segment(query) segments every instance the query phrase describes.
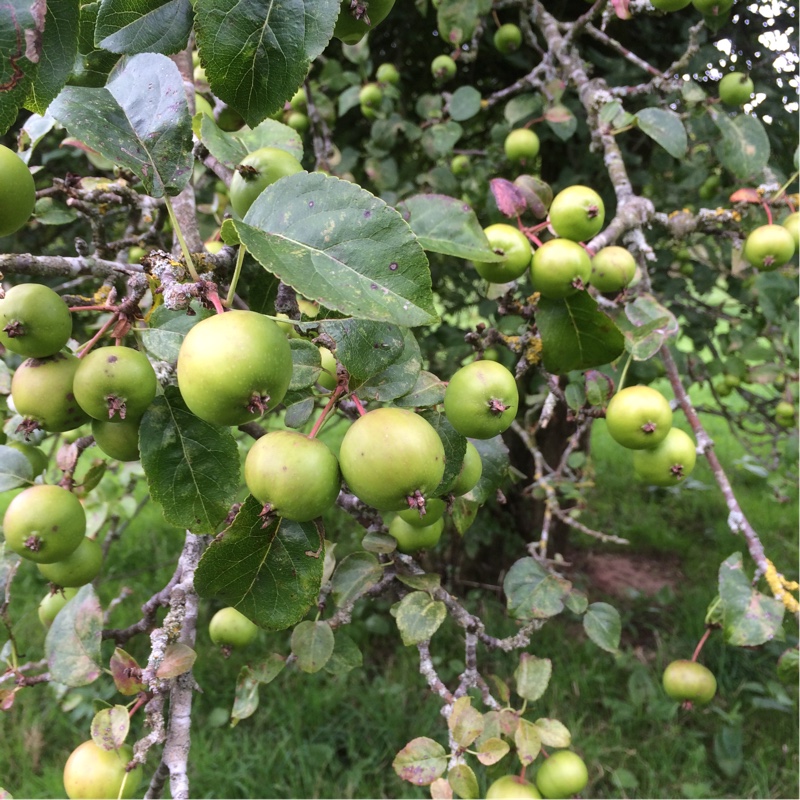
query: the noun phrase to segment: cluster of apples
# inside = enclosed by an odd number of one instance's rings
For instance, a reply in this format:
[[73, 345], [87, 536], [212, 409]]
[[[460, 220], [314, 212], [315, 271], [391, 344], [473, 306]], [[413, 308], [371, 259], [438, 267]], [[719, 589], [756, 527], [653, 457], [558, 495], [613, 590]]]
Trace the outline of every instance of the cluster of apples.
[[616, 442], [633, 452], [634, 469], [638, 477], [652, 485], [666, 487], [673, 486], [683, 481], [693, 471], [696, 461], [696, 446], [691, 437], [679, 428], [672, 427], [672, 410], [668, 401], [659, 391], [647, 386], [631, 386], [617, 392], [609, 402], [606, 412], [606, 422], [609, 433]]
[[[529, 268], [534, 290], [546, 298], [555, 299], [565, 298], [591, 285], [602, 293], [619, 293], [633, 280], [636, 269], [636, 261], [627, 249], [617, 246], [603, 247], [593, 257], [581, 243], [588, 241], [600, 232], [604, 223], [605, 211], [602, 199], [596, 191], [586, 186], [574, 185], [564, 189], [555, 196], [550, 204], [548, 222], [557, 238], [550, 239], [534, 250], [527, 236], [520, 229], [505, 223], [490, 225], [484, 231], [493, 252], [504, 257], [500, 262], [476, 262], [475, 267], [479, 274], [491, 283], [505, 283], [521, 278]], [[521, 129], [512, 133], [525, 132], [534, 135], [532, 131]]]
[[571, 797], [581, 792], [588, 784], [588, 771], [585, 763], [579, 755], [570, 750], [560, 749], [549, 754], [537, 771], [533, 783], [518, 775], [506, 775], [494, 781], [488, 788], [485, 797], [489, 800], [507, 800], [524, 798], [553, 800]]

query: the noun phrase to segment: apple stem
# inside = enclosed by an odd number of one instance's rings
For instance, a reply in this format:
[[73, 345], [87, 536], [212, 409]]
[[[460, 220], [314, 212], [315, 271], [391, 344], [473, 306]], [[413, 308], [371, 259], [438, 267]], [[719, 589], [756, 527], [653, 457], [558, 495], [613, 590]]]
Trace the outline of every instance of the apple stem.
[[318, 418], [315, 422], [308, 436], [309, 439], [314, 439], [329, 415], [331, 411], [344, 391], [344, 387], [340, 385], [337, 385], [323, 410]]
[[771, 209], [768, 203], [765, 202], [761, 204], [764, 208], [767, 216], [767, 220], [768, 224], [773, 225], [773, 219]]
[[621, 391], [624, 386], [627, 375], [628, 370], [631, 363], [632, 358], [632, 354], [629, 354], [621, 375], [616, 391], [618, 392]]
[[244, 257], [246, 250], [244, 246], [240, 245], [238, 250], [236, 263], [233, 277], [231, 281], [227, 297], [225, 301], [224, 305], [228, 307], [232, 305], [235, 292], [241, 273]]
[[225, 312], [225, 310], [214, 285], [210, 283], [207, 293], [207, 297], [213, 306], [217, 314], [221, 314]]
[[82, 359], [108, 330], [110, 328], [117, 323], [119, 315], [115, 314], [107, 320], [96, 333], [80, 350], [77, 354], [78, 359]]
[[168, 196], [164, 195], [165, 205], [182, 253], [187, 268], [194, 282], [199, 282], [199, 277], [194, 265], [192, 257], [187, 244], [180, 227], [172, 205]]
[[702, 649], [709, 637], [711, 633], [711, 628], [707, 627], [706, 631], [701, 638], [695, 650], [691, 659], [692, 662], [696, 662], [699, 655]]
[[352, 395], [352, 399], [355, 406], [360, 416], [365, 416], [367, 412], [364, 408], [360, 400], [356, 395]]

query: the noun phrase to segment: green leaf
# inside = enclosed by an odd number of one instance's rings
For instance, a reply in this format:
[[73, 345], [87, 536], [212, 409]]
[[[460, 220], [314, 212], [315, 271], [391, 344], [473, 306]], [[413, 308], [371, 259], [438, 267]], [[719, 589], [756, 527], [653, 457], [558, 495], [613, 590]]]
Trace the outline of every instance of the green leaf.
[[248, 665], [244, 665], [241, 669], [237, 678], [233, 707], [231, 713], [231, 727], [235, 727], [240, 720], [248, 718], [254, 714], [259, 704], [259, 682]]
[[404, 645], [409, 646], [430, 639], [440, 626], [447, 615], [446, 607], [443, 602], [433, 600], [429, 593], [417, 591], [407, 594], [400, 603], [397, 611], [396, 622], [402, 638]]
[[319, 348], [307, 339], [289, 339], [292, 357], [292, 374], [289, 386], [289, 391], [297, 391], [312, 387], [317, 380], [321, 371], [321, 359]]
[[449, 770], [447, 775], [447, 779], [450, 785], [457, 796], [466, 800], [471, 800], [480, 797], [480, 793], [477, 779], [473, 770], [466, 764], [461, 763], [456, 765]]
[[646, 108], [636, 113], [636, 120], [639, 128], [675, 158], [680, 159], [685, 156], [688, 145], [688, 140], [685, 128], [678, 114], [673, 111], [659, 108]]
[[486, 262], [502, 261], [503, 257], [494, 253], [472, 208], [462, 201], [445, 195], [429, 194], [420, 194], [406, 198], [397, 205], [397, 209], [408, 223], [424, 249], [460, 258]]
[[278, 676], [285, 666], [286, 662], [286, 658], [274, 652], [261, 662], [258, 662], [252, 666], [252, 676], [262, 684], [268, 684]]
[[340, 608], [355, 600], [380, 580], [383, 574], [383, 567], [375, 556], [368, 552], [358, 551], [348, 555], [338, 564], [332, 579], [332, 594], [335, 604]]
[[770, 145], [768, 136], [760, 120], [750, 115], [740, 114], [732, 120], [723, 113], [715, 112], [712, 117], [722, 135], [722, 141], [716, 146], [716, 153], [721, 163], [735, 175], [741, 178], [756, 177], [768, 163], [770, 155]]
[[142, 342], [146, 350], [156, 359], [174, 363], [177, 359], [179, 350], [187, 333], [199, 322], [212, 315], [214, 311], [200, 307], [191, 309], [196, 313], [190, 315], [183, 311], [171, 311], [164, 306], [158, 306], [149, 317], [149, 327], [142, 331]]
[[328, 622], [323, 620], [313, 621], [307, 620], [299, 623], [294, 629], [291, 638], [291, 645], [292, 651], [296, 657], [298, 668], [307, 673], [314, 673], [323, 668], [330, 658], [334, 649], [334, 634]]
[[18, 111], [26, 100], [40, 60], [43, 41], [42, 31], [45, 21], [42, 4], [35, 4], [28, 0], [4, 0], [0, 14], [0, 88], [0, 135], [5, 134], [17, 119]]
[[250, 153], [267, 146], [284, 150], [300, 161], [303, 156], [302, 140], [298, 133], [288, 126], [272, 119], [266, 119], [253, 129], [245, 127], [236, 132], [225, 132], [207, 115], [203, 115], [201, 122], [200, 139], [214, 157], [230, 169], [234, 168]]
[[367, 551], [382, 554], [387, 554], [395, 551], [397, 547], [397, 540], [390, 535], [377, 532], [367, 532], [361, 542], [362, 547]]
[[519, 664], [514, 674], [517, 694], [524, 699], [533, 702], [539, 699], [545, 692], [549, 683], [552, 672], [552, 663], [550, 659], [537, 657], [529, 653], [521, 653]]
[[345, 674], [351, 670], [362, 666], [363, 658], [361, 651], [353, 640], [347, 635], [337, 631], [333, 652], [325, 667], [326, 672], [336, 675], [340, 675]]
[[721, 564], [719, 571], [719, 592], [723, 609], [723, 633], [726, 642], [736, 646], [758, 646], [774, 638], [780, 629], [785, 611], [785, 606], [780, 600], [763, 594], [752, 588], [750, 581], [743, 569], [742, 554], [738, 552], [733, 554]]
[[419, 737], [410, 741], [402, 750], [397, 753], [392, 765], [397, 775], [402, 779], [419, 786], [429, 785], [443, 774], [447, 768], [448, 761], [446, 751], [438, 742], [426, 737]]
[[108, 159], [131, 170], [142, 180], [146, 193], [154, 197], [178, 194], [190, 179], [193, 162], [191, 148], [192, 130], [181, 76], [176, 65], [167, 56], [147, 53], [134, 56], [121, 62], [104, 88], [65, 87], [51, 105], [49, 111], [71, 134]]
[[435, 429], [441, 440], [445, 451], [445, 468], [443, 477], [439, 487], [432, 494], [442, 494], [455, 481], [461, 468], [466, 450], [466, 438], [455, 430], [441, 409], [426, 409], [419, 414]]
[[421, 246], [399, 213], [357, 185], [318, 173], [310, 174], [304, 172], [283, 178], [265, 189], [252, 205], [243, 222], [234, 222], [237, 233], [249, 251], [264, 267], [305, 296], [315, 298], [327, 307], [348, 315], [407, 326], [429, 324], [436, 321], [428, 262]]
[[448, 156], [452, 153], [453, 149], [463, 134], [463, 127], [456, 122], [450, 121], [443, 123], [437, 123], [424, 130], [421, 140], [422, 146], [428, 156], [433, 160]]
[[541, 94], [537, 93], [524, 93], [513, 98], [504, 106], [504, 116], [507, 122], [512, 126], [516, 127], [521, 123], [531, 117], [538, 116], [542, 113], [543, 107], [543, 98]]
[[156, 398], [145, 413], [140, 429], [140, 443], [141, 461], [153, 499], [161, 504], [165, 518], [174, 525], [199, 533], [213, 533], [226, 517], [235, 499], [240, 481], [240, 468], [237, 446], [229, 428], [222, 428], [208, 423], [194, 416], [185, 405], [177, 387], [166, 387], [164, 394]]
[[196, 38], [201, 60], [213, 92], [240, 113], [251, 128], [279, 109], [289, 100], [305, 78], [313, 62], [330, 41], [340, 6], [340, 0], [286, 0], [276, 3], [265, 0], [194, 0]]
[[123, 705], [116, 705], [111, 707], [102, 709], [93, 717], [90, 730], [92, 739], [97, 746], [106, 751], [118, 750], [124, 743], [130, 729], [130, 720], [127, 707]]
[[494, 496], [498, 488], [506, 481], [510, 465], [509, 452], [501, 436], [486, 440], [471, 440], [478, 451], [482, 461], [482, 474], [478, 483], [469, 494], [474, 501], [481, 505]]
[[358, 395], [363, 399], [372, 399], [385, 403], [393, 400], [404, 395], [413, 388], [419, 375], [422, 361], [422, 357], [419, 345], [413, 332], [409, 329], [402, 329], [404, 343], [403, 350], [398, 358], [384, 370], [368, 380], [358, 388]]
[[621, 633], [621, 620], [618, 612], [613, 606], [602, 602], [596, 602], [589, 605], [583, 619], [583, 626], [590, 639], [601, 648], [609, 652], [614, 653], [618, 651]]
[[567, 107], [562, 105], [557, 105], [548, 109], [545, 113], [545, 119], [549, 127], [561, 141], [566, 141], [573, 136], [577, 129], [577, 119]]
[[437, 27], [444, 41], [455, 48], [471, 39], [481, 15], [488, 13], [491, 8], [491, 0], [441, 0], [436, 7], [437, 11]]
[[95, 41], [97, 46], [114, 53], [130, 55], [147, 52], [159, 53], [168, 55], [178, 52], [186, 47], [193, 20], [191, 0], [101, 0], [95, 33]]
[[319, 331], [334, 340], [336, 359], [342, 363], [349, 373], [349, 389], [356, 391], [363, 385], [382, 373], [392, 364], [400, 358], [405, 348], [405, 336], [402, 329], [394, 325], [357, 319], [333, 319], [320, 322]]
[[429, 372], [422, 370], [418, 374], [413, 387], [401, 397], [395, 399], [394, 404], [399, 407], [408, 408], [419, 408], [433, 406], [443, 402], [445, 390], [445, 385], [440, 378]]
[[75, 62], [72, 74], [72, 83], [87, 87], [101, 87], [105, 84], [109, 74], [114, 67], [120, 60], [119, 55], [95, 46], [94, 37], [100, 2], [91, 2], [81, 5], [78, 44], [79, 55]]
[[103, 618], [101, 606], [92, 586], [87, 585], [80, 588], [77, 594], [67, 602], [55, 618], [47, 634], [45, 642], [45, 652], [52, 681], [72, 687], [88, 685], [97, 679], [103, 672], [100, 666], [101, 648], [101, 633], [103, 626]]
[[31, 463], [23, 453], [16, 449], [6, 445], [0, 445], [0, 493], [31, 484], [33, 480], [33, 471]]
[[556, 575], [549, 573], [534, 558], [526, 557], [514, 563], [506, 575], [503, 586], [507, 599], [508, 610], [512, 617], [524, 620], [554, 616], [563, 610], [563, 600], [571, 588], [570, 582]]
[[523, 766], [528, 766], [534, 761], [541, 751], [541, 741], [538, 729], [535, 725], [527, 720], [520, 718], [514, 736], [518, 757]]
[[484, 724], [482, 714], [471, 706], [472, 701], [470, 697], [466, 695], [459, 698], [453, 703], [448, 721], [448, 726], [453, 738], [458, 745], [465, 748], [472, 744], [482, 732]]
[[45, 27], [41, 45], [41, 54], [26, 103], [28, 109], [43, 115], [52, 101], [59, 93], [69, 77], [75, 62], [78, 51], [79, 19], [79, 0], [47, 0]]
[[744, 764], [743, 751], [743, 733], [740, 725], [724, 725], [714, 736], [713, 748], [715, 760], [722, 773], [729, 779], [734, 778], [741, 770]]
[[478, 747], [477, 756], [478, 760], [485, 766], [490, 766], [500, 761], [510, 750], [509, 744], [497, 737], [492, 737], [483, 741]]
[[656, 300], [651, 294], [641, 294], [632, 302], [624, 304], [624, 314], [616, 314], [615, 321], [625, 338], [625, 347], [635, 360], [645, 361], [652, 357], [670, 337], [677, 335], [679, 328], [678, 321], [671, 311]]
[[202, 557], [195, 575], [195, 587], [200, 597], [215, 598], [235, 608], [265, 630], [283, 630], [299, 622], [318, 597], [323, 568], [322, 535], [312, 524], [292, 522], [279, 517], [266, 528], [262, 528], [261, 504], [252, 497], [248, 497], [231, 525], [222, 537], [213, 541]]
[[796, 686], [800, 672], [800, 653], [797, 647], [793, 647], [783, 652], [778, 661], [777, 666], [777, 673], [780, 680], [786, 683], [794, 683]]
[[549, 747], [562, 748], [568, 748], [571, 743], [571, 735], [568, 729], [559, 720], [548, 718], [539, 718], [535, 722], [542, 744]]
[[427, 592], [431, 594], [441, 587], [441, 576], [437, 573], [430, 573], [407, 575], [409, 574], [398, 573], [396, 577], [400, 581], [411, 588], [418, 590]]
[[596, 301], [586, 292], [580, 292], [563, 299], [540, 298], [536, 312], [536, 322], [542, 338], [542, 355], [545, 368], [551, 373], [561, 375], [574, 370], [581, 370], [610, 363], [622, 353], [625, 345], [623, 335], [610, 319], [598, 309]]
[[451, 118], [456, 121], [464, 121], [473, 117], [481, 110], [481, 94], [475, 87], [469, 86], [461, 86], [454, 91], [450, 99], [448, 108]]

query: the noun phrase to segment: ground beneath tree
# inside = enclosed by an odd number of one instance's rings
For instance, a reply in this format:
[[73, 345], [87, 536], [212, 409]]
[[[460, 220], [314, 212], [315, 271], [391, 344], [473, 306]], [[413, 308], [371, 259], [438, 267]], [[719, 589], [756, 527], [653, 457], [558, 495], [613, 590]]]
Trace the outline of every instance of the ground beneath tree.
[[665, 587], [675, 590], [684, 577], [677, 559], [663, 556], [656, 557], [640, 554], [586, 553], [573, 560], [573, 570], [585, 574], [588, 588], [617, 597], [629, 597], [641, 594], [650, 596], [655, 594]]

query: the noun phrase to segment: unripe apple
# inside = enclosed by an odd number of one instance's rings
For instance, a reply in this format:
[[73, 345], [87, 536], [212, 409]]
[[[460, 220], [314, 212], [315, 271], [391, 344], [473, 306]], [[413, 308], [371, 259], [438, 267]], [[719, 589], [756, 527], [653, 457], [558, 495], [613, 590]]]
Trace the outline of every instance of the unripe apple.
[[436, 81], [442, 83], [447, 82], [455, 76], [457, 69], [456, 62], [448, 55], [443, 54], [435, 57], [431, 63], [431, 73]]
[[539, 138], [535, 132], [527, 128], [518, 128], [510, 132], [506, 137], [504, 141], [504, 151], [506, 156], [510, 161], [522, 163], [530, 162], [538, 155], [540, 148], [540, 142]]
[[386, 84], [397, 85], [400, 80], [400, 74], [394, 64], [386, 62], [379, 65], [376, 71], [376, 80], [382, 84]]
[[209, 635], [212, 641], [216, 645], [233, 649], [243, 648], [250, 644], [257, 636], [259, 629], [257, 625], [235, 608], [227, 607], [216, 612], [209, 624]]
[[516, 24], [508, 23], [500, 26], [493, 36], [493, 42], [498, 51], [506, 55], [517, 51], [522, 43], [522, 33], [520, 29]]
[[795, 251], [795, 239], [791, 232], [783, 225], [773, 224], [767, 224], [757, 228], [750, 233], [745, 242], [743, 250], [744, 256], [749, 263], [761, 271], [772, 271], [786, 264], [793, 258]]
[[507, 429], [515, 419], [519, 404], [519, 394], [514, 375], [500, 363], [486, 360], [479, 360], [468, 364], [457, 371], [451, 378], [445, 391], [444, 406], [446, 416], [455, 429], [464, 436], [477, 439], [488, 439], [498, 435]]
[[536, 775], [536, 785], [544, 798], [556, 800], [562, 798], [568, 798], [582, 791], [588, 783], [588, 770], [582, 759], [574, 752], [567, 750], [558, 750], [551, 753], [540, 767]]
[[709, 669], [697, 662], [686, 660], [678, 660], [669, 664], [663, 674], [662, 682], [667, 695], [677, 701], [688, 701], [699, 704], [706, 704], [715, 696], [717, 685], [715, 677]]
[[792, 234], [795, 244], [795, 250], [800, 249], [800, 212], [793, 212], [784, 219], [781, 224]]
[[534, 784], [517, 775], [505, 775], [494, 781], [488, 788], [485, 796], [487, 800], [525, 800], [529, 798], [533, 800], [541, 799], [542, 796]]
[[428, 549], [435, 546], [441, 537], [444, 526], [444, 520], [440, 518], [428, 526], [418, 526], [410, 524], [398, 515], [393, 518], [388, 527], [389, 533], [397, 540], [397, 549], [402, 553], [413, 553], [423, 549]]
[[133, 756], [132, 748], [128, 745], [122, 745], [118, 750], [104, 750], [90, 739], [77, 747], [70, 755], [65, 765], [63, 778], [66, 795], [71, 800], [87, 800], [107, 798], [131, 798], [137, 795], [143, 772], [142, 765], [137, 765], [126, 777], [126, 768]]
[[380, 87], [375, 83], [366, 83], [361, 89], [359, 93], [359, 101], [361, 105], [374, 109], [380, 106], [383, 97], [383, 93]]
[[672, 411], [668, 401], [659, 391], [647, 386], [630, 386], [619, 391], [611, 398], [606, 411], [606, 421], [609, 433], [622, 446], [636, 450], [654, 447], [665, 439], [672, 426]]
[[733, 72], [725, 75], [720, 81], [718, 88], [719, 96], [722, 101], [729, 105], [741, 106], [750, 100], [754, 91], [754, 84], [751, 78], [747, 74], [739, 72]]
[[38, 609], [38, 615], [41, 622], [45, 629], [49, 629], [56, 616], [69, 600], [77, 594], [78, 588], [67, 588], [62, 591], [49, 592], [41, 599]]
[[103, 561], [102, 548], [96, 540], [85, 537], [74, 551], [65, 558], [55, 563], [39, 564], [38, 568], [43, 577], [56, 586], [75, 588], [83, 586], [91, 582], [100, 572]]
[[573, 185], [559, 192], [554, 198], [549, 210], [550, 224], [558, 236], [578, 242], [586, 242], [600, 232], [603, 226], [605, 215], [604, 203], [598, 193], [589, 187], [580, 185]]

